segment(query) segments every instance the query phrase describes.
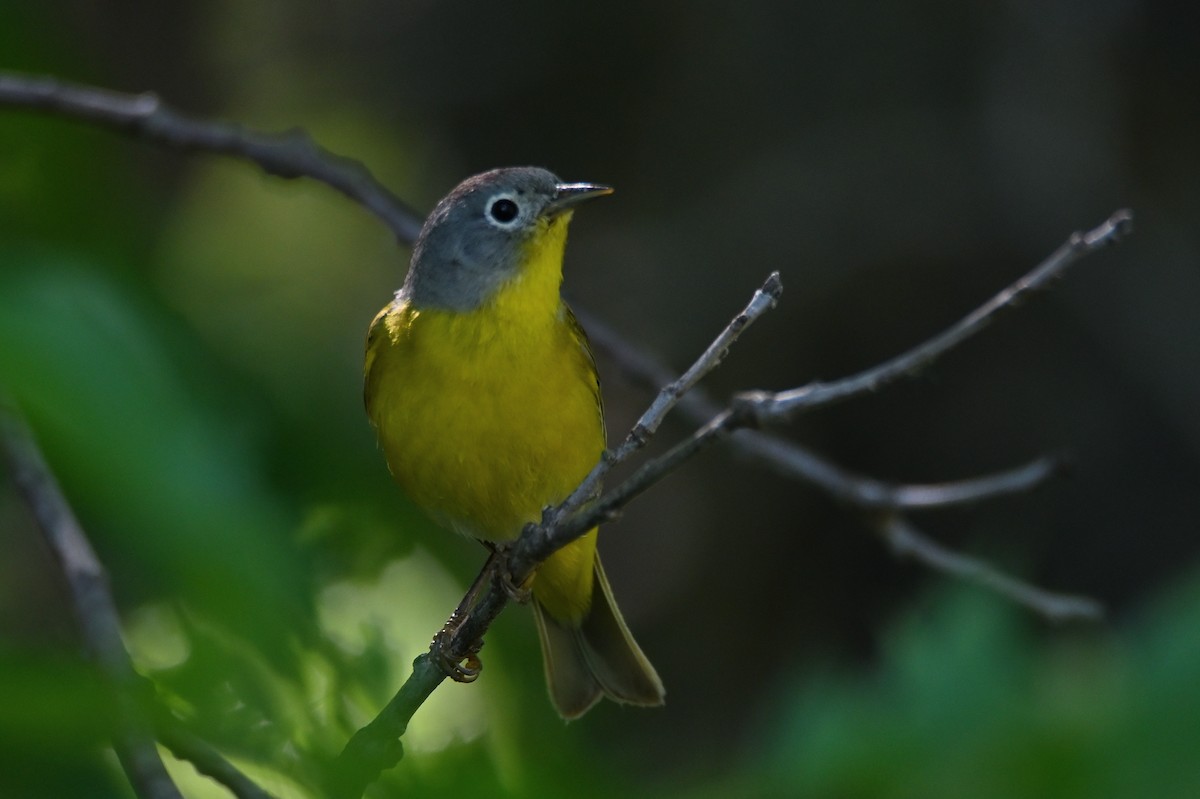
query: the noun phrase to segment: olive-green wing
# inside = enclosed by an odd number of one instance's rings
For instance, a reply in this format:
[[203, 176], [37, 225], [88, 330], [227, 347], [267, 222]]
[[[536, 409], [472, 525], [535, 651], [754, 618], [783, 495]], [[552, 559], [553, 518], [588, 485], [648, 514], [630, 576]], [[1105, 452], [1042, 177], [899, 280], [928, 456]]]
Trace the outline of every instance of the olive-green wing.
[[593, 353], [586, 332], [569, 306], [564, 302], [565, 318], [572, 336], [576, 342], [586, 362], [586, 366], [593, 378], [592, 389], [597, 411], [603, 431], [604, 423], [603, 403], [598, 373]]

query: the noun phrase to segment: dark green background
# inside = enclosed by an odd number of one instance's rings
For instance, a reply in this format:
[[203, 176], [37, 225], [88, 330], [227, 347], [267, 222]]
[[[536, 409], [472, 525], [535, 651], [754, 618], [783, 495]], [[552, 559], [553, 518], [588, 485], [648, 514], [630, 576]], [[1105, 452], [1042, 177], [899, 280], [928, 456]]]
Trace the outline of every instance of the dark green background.
[[[926, 482], [971, 476], [1065, 450], [1073, 473], [1027, 496], [915, 518], [931, 535], [1045, 586], [1094, 595], [1111, 608], [1103, 626], [1049, 627], [1022, 610], [890, 556], [855, 515], [819, 494], [716, 451], [659, 487], [602, 536], [607, 568], [628, 620], [669, 687], [663, 711], [602, 708], [564, 728], [546, 701], [528, 613], [509, 612], [489, 637], [484, 678], [473, 687], [445, 686], [418, 717], [409, 757], [372, 795], [604, 795], [885, 797], [1200, 796], [1200, 583], [1196, 572], [1200, 474], [1200, 234], [1200, 43], [1179, 2], [679, 3], [41, 3], [7, 0], [0, 7], [0, 66], [132, 91], [154, 90], [180, 111], [272, 129], [303, 126], [328, 148], [359, 158], [402, 197], [425, 210], [462, 177], [493, 166], [532, 163], [619, 189], [575, 220], [565, 286], [573, 300], [678, 369], [686, 366], [772, 269], [782, 272], [785, 296], [706, 385], [717, 395], [837, 377], [872, 365], [940, 330], [1033, 266], [1068, 236], [1127, 206], [1136, 212], [1136, 233], [912, 381], [803, 419], [786, 432], [849, 468], [891, 480]], [[83, 125], [0, 108], [0, 377], [19, 398], [111, 574], [136, 658], [182, 715], [280, 795], [294, 795], [315, 758], [331, 753], [385, 700], [483, 558], [481, 549], [431, 528], [391, 485], [360, 407], [361, 344], [367, 322], [401, 280], [408, 255], [370, 215], [319, 185], [285, 183], [223, 158], [175, 153]], [[103, 749], [103, 703], [82, 662], [63, 588], [20, 503], [0, 491], [0, 796], [125, 796], [128, 790]], [[602, 361], [610, 430], [621, 435], [648, 400]], [[178, 773], [188, 795], [208, 794], [185, 766]]]

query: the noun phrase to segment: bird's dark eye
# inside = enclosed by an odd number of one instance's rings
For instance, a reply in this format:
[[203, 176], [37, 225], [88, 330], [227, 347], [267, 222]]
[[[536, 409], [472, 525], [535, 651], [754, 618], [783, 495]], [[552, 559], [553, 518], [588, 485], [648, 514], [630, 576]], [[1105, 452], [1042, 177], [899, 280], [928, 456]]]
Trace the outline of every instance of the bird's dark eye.
[[519, 214], [519, 206], [512, 199], [506, 198], [501, 198], [494, 201], [490, 206], [489, 213], [494, 220], [502, 224], [506, 224], [512, 222]]

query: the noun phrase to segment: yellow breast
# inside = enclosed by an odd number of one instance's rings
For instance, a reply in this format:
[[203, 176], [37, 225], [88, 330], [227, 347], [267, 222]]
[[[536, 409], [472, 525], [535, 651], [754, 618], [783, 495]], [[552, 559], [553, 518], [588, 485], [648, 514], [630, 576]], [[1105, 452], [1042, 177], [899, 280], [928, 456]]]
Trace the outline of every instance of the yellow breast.
[[[540, 519], [542, 508], [563, 499], [598, 461], [605, 444], [596, 374], [583, 337], [559, 298], [557, 281], [533, 267], [492, 301], [476, 311], [417, 310], [400, 300], [383, 310], [373, 323], [368, 342], [365, 392], [368, 410], [393, 475], [412, 499], [438, 520], [464, 533], [490, 541], [516, 538], [524, 524]], [[547, 287], [552, 282], [553, 305], [546, 309]]]

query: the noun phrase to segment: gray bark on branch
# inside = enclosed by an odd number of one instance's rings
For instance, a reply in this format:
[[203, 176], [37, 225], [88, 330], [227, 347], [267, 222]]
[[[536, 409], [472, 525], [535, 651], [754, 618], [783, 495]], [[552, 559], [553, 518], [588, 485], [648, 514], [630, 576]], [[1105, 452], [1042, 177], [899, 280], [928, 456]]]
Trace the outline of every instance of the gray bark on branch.
[[180, 113], [163, 104], [154, 93], [127, 94], [60, 81], [56, 79], [0, 72], [0, 104], [71, 118], [114, 129], [177, 149], [222, 154], [254, 163], [269, 174], [286, 179], [309, 178], [327, 184], [378, 217], [401, 242], [413, 243], [424, 219], [376, 179], [360, 162], [334, 153], [318, 145], [306, 131], [298, 128], [275, 134], [253, 131], [239, 124], [198, 119]]
[[0, 387], [0, 449], [16, 489], [24, 501], [63, 575], [84, 645], [106, 681], [115, 708], [114, 748], [136, 794], [143, 799], [182, 799], [159, 756], [153, 732], [139, 700], [147, 686], [135, 670], [122, 640], [120, 620], [104, 569], [45, 460], [14, 400]]

